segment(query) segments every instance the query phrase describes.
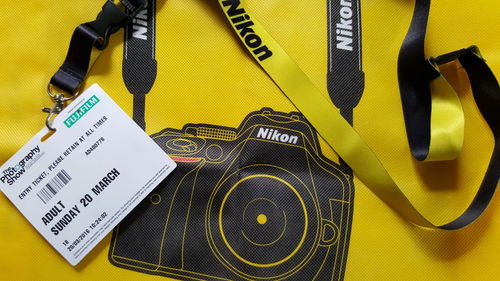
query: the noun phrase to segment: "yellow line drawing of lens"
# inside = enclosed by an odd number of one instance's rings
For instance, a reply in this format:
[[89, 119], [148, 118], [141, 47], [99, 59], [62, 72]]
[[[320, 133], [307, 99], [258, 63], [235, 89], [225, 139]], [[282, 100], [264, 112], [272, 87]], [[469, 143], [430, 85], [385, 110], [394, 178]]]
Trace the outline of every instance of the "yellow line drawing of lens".
[[[222, 238], [225, 244], [233, 255], [240, 260], [252, 266], [264, 268], [276, 266], [281, 264], [285, 262], [294, 256], [299, 250], [305, 240], [308, 228], [308, 213], [304, 202], [302, 198], [296, 189], [291, 185], [287, 182], [277, 177], [269, 175], [265, 175], [253, 175], [242, 179], [235, 183], [227, 193], [224, 197], [219, 211], [219, 229], [221, 233]], [[244, 181], [257, 177], [267, 177], [278, 181], [284, 184], [291, 189], [298, 198], [304, 212], [305, 221], [303, 234], [297, 246], [288, 256], [281, 260], [277, 262], [266, 264], [260, 264], [249, 261], [240, 256], [231, 246], [228, 241], [224, 232], [223, 228], [222, 215], [222, 211], [229, 196], [236, 187]]]

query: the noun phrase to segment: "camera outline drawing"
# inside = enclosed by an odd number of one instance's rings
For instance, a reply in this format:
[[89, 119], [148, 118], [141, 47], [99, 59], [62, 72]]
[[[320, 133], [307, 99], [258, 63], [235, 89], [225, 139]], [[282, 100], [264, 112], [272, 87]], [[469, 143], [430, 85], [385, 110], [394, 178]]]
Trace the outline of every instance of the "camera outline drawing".
[[237, 129], [207, 124], [186, 124], [182, 130], [166, 129], [151, 136], [178, 165], [177, 171], [160, 185], [115, 230], [109, 253], [111, 264], [140, 272], [190, 280], [342, 280], [346, 262], [352, 217], [354, 191], [347, 165], [327, 159], [322, 153], [316, 132], [300, 113], [294, 112], [289, 113], [277, 112], [267, 107], [249, 114]]

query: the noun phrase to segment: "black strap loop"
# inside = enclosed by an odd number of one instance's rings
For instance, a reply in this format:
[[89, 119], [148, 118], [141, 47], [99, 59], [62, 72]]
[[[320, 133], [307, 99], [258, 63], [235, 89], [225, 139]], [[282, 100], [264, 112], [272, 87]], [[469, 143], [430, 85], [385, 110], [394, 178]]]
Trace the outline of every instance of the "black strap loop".
[[76, 28], [73, 34], [66, 58], [63, 64], [51, 79], [50, 83], [56, 86], [65, 92], [72, 95], [77, 92], [87, 73], [88, 72], [92, 49], [100, 37], [97, 33], [86, 25], [82, 24]]
[[467, 49], [461, 54], [457, 56], [459, 61], [466, 71], [469, 78], [475, 101], [482, 115], [492, 131], [495, 141], [495, 145], [488, 168], [478, 191], [472, 203], [462, 215], [451, 223], [441, 226], [442, 229], [458, 229], [470, 224], [480, 216], [485, 210], [493, 197], [500, 179], [500, 87], [493, 73], [484, 60], [476, 53], [477, 49], [473, 47]]
[[430, 133], [431, 99], [429, 81], [440, 76], [439, 72], [425, 60], [424, 47], [424, 42], [430, 6], [430, 0], [417, 0], [415, 6], [413, 17], [410, 27], [401, 47], [398, 60], [398, 74], [400, 90], [409, 144], [413, 155], [419, 161], [426, 159], [429, 152], [428, 150], [430, 143]]
[[67, 56], [63, 64], [51, 79], [50, 83], [71, 95], [75, 94], [88, 73], [90, 66], [91, 53], [94, 47], [100, 50], [105, 49], [109, 42], [109, 37], [116, 32], [128, 22], [140, 9], [144, 3], [139, 0], [134, 1], [128, 0], [122, 0], [122, 3], [127, 7], [129, 12], [126, 13], [112, 1], [108, 0], [104, 5], [102, 10], [94, 21], [82, 24], [77, 27], [74, 32], [71, 40]]
[[479, 109], [492, 131], [495, 138], [495, 147], [491, 157], [490, 163], [480, 187], [472, 203], [462, 215], [451, 223], [442, 226], [438, 228], [450, 230], [458, 229], [468, 225], [478, 218], [486, 209], [494, 194], [500, 178], [500, 87], [493, 73], [479, 53], [479, 49], [475, 46], [455, 51], [433, 58], [425, 59], [424, 50], [424, 43], [430, 7], [430, 0], [416, 0], [414, 15], [408, 32], [400, 50], [398, 62], [398, 76], [408, 139], [414, 157], [418, 160], [424, 160], [429, 152], [430, 137], [431, 95], [429, 83], [441, 75], [437, 66], [458, 59], [468, 75], [475, 101]]

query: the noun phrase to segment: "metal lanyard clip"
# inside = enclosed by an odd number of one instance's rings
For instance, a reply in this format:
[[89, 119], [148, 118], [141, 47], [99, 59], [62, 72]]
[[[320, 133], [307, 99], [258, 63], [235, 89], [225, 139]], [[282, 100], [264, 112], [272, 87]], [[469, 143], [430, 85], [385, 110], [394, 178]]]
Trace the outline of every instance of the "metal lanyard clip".
[[57, 114], [59, 114], [64, 108], [67, 102], [68, 101], [74, 98], [79, 94], [77, 92], [69, 97], [66, 97], [62, 94], [54, 94], [51, 89], [51, 84], [49, 83], [47, 88], [47, 92], [48, 94], [51, 98], [54, 103], [52, 107], [50, 108], [47, 107], [42, 109], [43, 112], [48, 113], [48, 115], [45, 122], [47, 128], [51, 131], [57, 131], [55, 130], [57, 129], [52, 126], [53, 120]]

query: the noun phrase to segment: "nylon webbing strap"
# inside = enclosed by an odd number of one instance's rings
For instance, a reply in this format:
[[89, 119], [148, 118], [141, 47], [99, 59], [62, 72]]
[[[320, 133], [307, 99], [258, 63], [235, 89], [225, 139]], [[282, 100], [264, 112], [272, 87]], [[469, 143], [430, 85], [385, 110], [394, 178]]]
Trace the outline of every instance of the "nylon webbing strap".
[[[494, 76], [483, 60], [472, 51], [465, 52], [460, 59], [470, 78], [475, 97], [482, 113], [493, 131], [496, 141], [495, 147], [488, 170], [475, 198], [467, 210], [459, 217], [448, 224], [440, 226], [433, 224], [417, 211], [393, 180], [375, 155], [352, 127], [342, 117], [337, 109], [327, 100], [279, 45], [265, 30], [255, 18], [251, 17], [244, 3], [238, 0], [218, 0], [220, 5], [233, 28], [251, 54], [291, 101], [303, 114], [325, 140], [354, 171], [357, 177], [380, 198], [409, 221], [424, 227], [445, 229], [449, 230], [461, 228], [471, 223], [485, 210], [493, 195], [500, 176], [499, 156], [500, 150], [498, 146], [500, 132], [497, 123], [500, 118], [498, 111], [500, 107], [500, 88]], [[438, 77], [439, 73], [434, 77], [426, 79], [423, 83]]]
[[56, 86], [63, 91], [71, 95], [75, 94], [86, 77], [89, 70], [92, 64], [91, 59], [92, 53], [95, 49], [102, 50], [106, 48], [108, 44], [110, 36], [117, 31], [133, 18], [134, 15], [140, 10], [143, 5], [143, 0], [120, 0], [123, 5], [127, 8], [128, 13], [112, 0], [107, 0], [103, 6], [101, 12], [94, 21], [82, 24], [77, 27], [73, 33], [66, 59], [63, 64], [51, 79], [50, 84]]
[[456, 52], [442, 56], [442, 58], [448, 57], [448, 60], [426, 60], [424, 52], [424, 43], [431, 2], [430, 0], [416, 0], [413, 17], [410, 27], [401, 47], [398, 62], [398, 71], [401, 99], [402, 101], [408, 139], [413, 156], [420, 161], [450, 160], [456, 158], [462, 149], [464, 133], [464, 117], [460, 101], [456, 93], [439, 71], [439, 64], [448, 62], [457, 58]]
[[[238, 0], [217, 0], [236, 33], [250, 53], [283, 92], [315, 128], [322, 137], [353, 170], [358, 178], [380, 198], [406, 219], [420, 226], [450, 230], [461, 228], [473, 222], [486, 208], [494, 193], [500, 177], [500, 88], [495, 77], [479, 54], [477, 48], [469, 48], [426, 61], [423, 55], [423, 42], [430, 0], [417, 0], [414, 19], [400, 55], [400, 83], [406, 84], [401, 87], [406, 120], [413, 124], [407, 129], [412, 132], [408, 134], [411, 141], [422, 142], [424, 147], [428, 147], [428, 153], [414, 153], [419, 158], [428, 160], [430, 155], [436, 159], [452, 158], [457, 145], [461, 146], [460, 130], [443, 135], [431, 136], [433, 128], [444, 127], [451, 122], [446, 117], [445, 105], [440, 105], [438, 101], [442, 100], [456, 107], [450, 113], [458, 119], [462, 111], [453, 93], [448, 93], [449, 87], [439, 72], [438, 65], [452, 59], [458, 59], [468, 74], [474, 97], [481, 112], [491, 129], [495, 138], [495, 146], [488, 169], [476, 196], [466, 211], [456, 219], [446, 225], [436, 226], [420, 214], [402, 192], [372, 151], [329, 100], [325, 98], [309, 79], [279, 45], [249, 13], [244, 3]], [[414, 75], [425, 73], [430, 74], [422, 80], [415, 78], [404, 65], [415, 63], [420, 64]], [[431, 132], [423, 137], [413, 135], [413, 128], [429, 127]], [[128, 8], [140, 7], [147, 0], [121, 1]], [[445, 88], [445, 92], [439, 91], [431, 96], [427, 90], [430, 81], [432, 87]], [[409, 119], [407, 111], [414, 110], [424, 113], [415, 119]], [[438, 108], [437, 114], [433, 111], [429, 111], [429, 104]], [[427, 96], [420, 100], [420, 90]], [[456, 138], [450, 142], [442, 139], [450, 137]], [[446, 152], [441, 155], [437, 152], [443, 148]], [[407, 96], [405, 88], [411, 92]], [[407, 55], [412, 57], [405, 61]]]

